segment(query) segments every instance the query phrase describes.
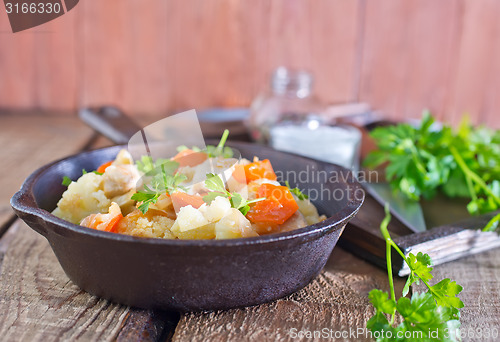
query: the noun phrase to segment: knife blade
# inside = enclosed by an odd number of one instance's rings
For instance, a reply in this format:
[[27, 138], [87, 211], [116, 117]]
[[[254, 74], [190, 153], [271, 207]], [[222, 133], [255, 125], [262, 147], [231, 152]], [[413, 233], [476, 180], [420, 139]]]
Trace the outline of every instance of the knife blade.
[[363, 182], [362, 184], [367, 192], [371, 195], [384, 207], [387, 202], [389, 205], [391, 214], [397, 218], [410, 229], [414, 232], [422, 232], [426, 231], [426, 224], [421, 206], [419, 202], [413, 201], [405, 197], [403, 194], [394, 192], [388, 183], [375, 183]]

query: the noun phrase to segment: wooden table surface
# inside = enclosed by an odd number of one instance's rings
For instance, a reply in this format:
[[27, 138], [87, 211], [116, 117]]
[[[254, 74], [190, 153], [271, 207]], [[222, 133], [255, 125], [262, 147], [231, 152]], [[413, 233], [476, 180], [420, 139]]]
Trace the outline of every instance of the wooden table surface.
[[[325, 328], [334, 331], [356, 330], [365, 326], [367, 320], [373, 313], [367, 298], [368, 293], [372, 288], [389, 289], [386, 272], [337, 247], [320, 275], [304, 289], [290, 296], [264, 305], [234, 310], [186, 314], [140, 310], [109, 302], [90, 295], [81, 290], [66, 277], [46, 240], [15, 218], [8, 201], [32, 171], [48, 162], [82, 150], [112, 144], [102, 138], [98, 137], [75, 117], [56, 117], [3, 114], [0, 118], [0, 143], [3, 148], [0, 154], [2, 162], [0, 185], [0, 332], [0, 341], [48, 341], [71, 340], [94, 341], [167, 341], [268, 341], [311, 340], [307, 338], [293, 338], [293, 331], [319, 331]], [[488, 341], [473, 334], [479, 329], [500, 330], [500, 249], [492, 251], [435, 267], [436, 279], [450, 277], [465, 287], [460, 297], [465, 304], [462, 314], [462, 332], [471, 334], [464, 341]], [[399, 293], [405, 280], [399, 278], [396, 282]]]

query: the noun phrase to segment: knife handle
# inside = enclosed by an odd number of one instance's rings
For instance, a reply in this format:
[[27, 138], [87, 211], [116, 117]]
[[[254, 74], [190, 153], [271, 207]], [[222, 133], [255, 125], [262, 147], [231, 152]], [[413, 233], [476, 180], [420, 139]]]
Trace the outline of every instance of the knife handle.
[[[431, 258], [434, 265], [440, 264], [488, 250], [493, 248], [500, 247], [500, 235], [496, 232], [485, 232], [481, 231], [491, 218], [500, 212], [494, 212], [471, 218], [462, 222], [436, 227], [427, 231], [394, 238], [394, 242], [401, 248], [405, 255], [412, 253], [416, 255], [418, 252], [427, 253]], [[410, 271], [405, 263], [404, 262], [398, 272], [400, 276], [408, 275]]]
[[119, 108], [112, 106], [103, 106], [101, 107], [88, 107], [80, 109], [78, 114], [79, 114], [80, 119], [96, 131], [117, 144], [127, 144], [130, 138], [142, 128], [129, 117], [124, 114]]

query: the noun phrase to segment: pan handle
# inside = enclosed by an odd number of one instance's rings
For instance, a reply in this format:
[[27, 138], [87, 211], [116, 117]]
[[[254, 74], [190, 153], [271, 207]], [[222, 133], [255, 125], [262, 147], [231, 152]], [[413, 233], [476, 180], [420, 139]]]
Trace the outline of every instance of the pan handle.
[[41, 209], [37, 208], [36, 202], [32, 194], [24, 188], [16, 192], [10, 201], [11, 206], [18, 217], [28, 224], [31, 228], [46, 238], [47, 232], [44, 221], [40, 217], [40, 213]]
[[130, 138], [142, 128], [135, 123], [132, 119], [124, 114], [119, 108], [112, 106], [103, 106], [101, 107], [87, 107], [79, 110], [79, 115], [80, 119], [96, 131], [117, 144], [127, 144]]

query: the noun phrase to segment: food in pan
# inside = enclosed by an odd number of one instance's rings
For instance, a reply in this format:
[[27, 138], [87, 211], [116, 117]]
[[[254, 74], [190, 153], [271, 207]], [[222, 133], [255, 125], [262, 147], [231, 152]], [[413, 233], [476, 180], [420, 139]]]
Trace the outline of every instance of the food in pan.
[[128, 151], [122, 149], [115, 159], [102, 165], [95, 172], [85, 172], [74, 182], [65, 177], [64, 184], [68, 185], [53, 214], [63, 219], [94, 229], [142, 237], [173, 239], [227, 239], [256, 236], [293, 230], [324, 220], [324, 216], [319, 215], [316, 208], [298, 188], [291, 189], [287, 182], [284, 186], [278, 182], [270, 160], [260, 160], [256, 157], [252, 160], [234, 158], [231, 149], [223, 146], [229, 132], [225, 131], [219, 146], [209, 146], [204, 150], [182, 146], [172, 158], [154, 160], [146, 155], [134, 162]]

